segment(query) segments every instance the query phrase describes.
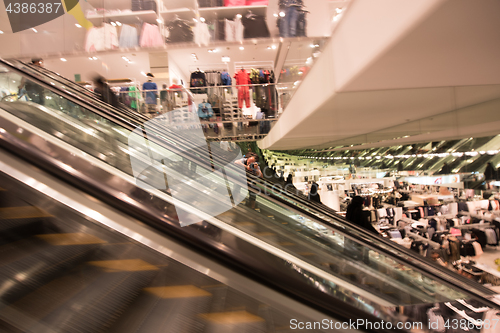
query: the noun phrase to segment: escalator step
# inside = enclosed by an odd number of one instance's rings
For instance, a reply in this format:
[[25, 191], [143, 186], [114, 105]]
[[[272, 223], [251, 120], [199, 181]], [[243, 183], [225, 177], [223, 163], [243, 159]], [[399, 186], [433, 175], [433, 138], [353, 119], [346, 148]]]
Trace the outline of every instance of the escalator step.
[[160, 269], [156, 266], [148, 263], [140, 259], [126, 259], [122, 260], [113, 260], [91, 261], [87, 263], [91, 265], [102, 268], [107, 272], [120, 272], [124, 271], [128, 272], [143, 271], [156, 271]]
[[107, 242], [95, 236], [89, 234], [81, 233], [65, 233], [63, 234], [49, 234], [37, 235], [38, 238], [43, 240], [48, 243], [55, 246], [72, 245], [97, 244], [102, 244]]
[[227, 311], [229, 312], [209, 313], [200, 314], [199, 316], [207, 322], [206, 332], [216, 332], [220, 333], [229, 332], [240, 332], [244, 333], [249, 332], [266, 332], [266, 324], [263, 318], [250, 313], [246, 311]]
[[4, 302], [9, 303], [18, 298], [50, 281], [58, 275], [67, 270], [82, 262], [89, 257], [93, 251], [97, 249], [93, 243], [92, 245], [81, 245], [55, 246], [43, 248], [40, 251], [23, 256], [2, 266], [0, 273], [0, 300]]
[[193, 285], [186, 285], [182, 286], [175, 286], [153, 287], [148, 287], [143, 290], [158, 297], [163, 299], [176, 298], [184, 298], [201, 297], [212, 296], [212, 294], [208, 292]]
[[35, 218], [54, 217], [50, 214], [37, 207], [31, 206], [25, 206], [23, 207], [8, 207], [0, 208], [0, 220], [24, 219]]
[[205, 324], [202, 319], [196, 316], [200, 313], [210, 311], [211, 303], [213, 298], [211, 293], [204, 290], [193, 285], [180, 285], [176, 286], [169, 286], [147, 287], [141, 295], [127, 310], [124, 314], [108, 332], [111, 333], [122, 333], [179, 332], [196, 332], [203, 333]]

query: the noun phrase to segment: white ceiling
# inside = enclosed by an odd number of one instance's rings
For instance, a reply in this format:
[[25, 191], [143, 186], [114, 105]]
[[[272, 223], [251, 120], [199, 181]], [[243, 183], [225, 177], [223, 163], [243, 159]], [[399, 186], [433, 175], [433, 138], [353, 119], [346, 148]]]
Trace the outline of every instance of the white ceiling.
[[390, 0], [359, 0], [352, 2], [320, 58], [297, 90], [285, 112], [267, 137], [260, 142], [260, 147], [274, 149], [327, 148], [331, 146], [365, 144], [372, 146], [382, 146], [474, 136], [500, 134], [500, 42], [500, 0], [484, 0], [479, 7], [474, 0], [432, 0], [412, 1]]

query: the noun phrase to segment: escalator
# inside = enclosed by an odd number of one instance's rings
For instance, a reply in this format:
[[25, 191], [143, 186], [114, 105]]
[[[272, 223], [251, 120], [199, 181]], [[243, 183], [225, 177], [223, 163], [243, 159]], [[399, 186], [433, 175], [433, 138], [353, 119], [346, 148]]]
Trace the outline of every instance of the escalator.
[[[214, 169], [213, 162], [199, 160], [181, 149], [167, 133], [151, 139], [149, 148], [131, 150], [127, 143], [135, 127], [116, 115], [111, 115], [91, 106], [95, 101], [86, 103], [40, 82], [49, 96], [59, 101], [58, 105], [42, 105], [27, 101], [3, 101], [0, 105], [1, 130], [0, 144], [5, 155], [2, 161], [16, 157], [58, 178], [62, 182], [88, 194], [154, 230], [157, 234], [166, 235], [225, 266], [312, 309], [338, 320], [361, 318], [394, 322], [402, 320], [416, 320], [409, 309], [424, 304], [442, 303], [459, 299], [470, 299], [491, 307], [497, 306], [486, 298], [492, 295], [479, 285], [470, 284], [465, 287], [459, 277], [446, 275], [431, 265], [424, 265], [395, 247], [389, 246], [327, 214], [322, 214], [333, 222], [326, 225], [314, 210], [301, 204], [285, 204], [292, 199], [266, 187], [269, 195], [258, 195], [259, 211], [240, 204], [216, 215], [210, 214], [212, 206], [220, 205], [220, 189], [246, 186], [233, 177], [238, 172], [227, 167], [227, 177], [219, 177], [215, 174], [206, 175], [206, 170]], [[146, 160], [144, 156], [151, 149], [165, 152], [164, 165], [177, 174], [164, 190], [146, 189], [137, 186], [130, 163], [130, 157]], [[22, 72], [6, 65], [2, 74], [16, 85]], [[146, 184], [154, 183], [159, 173], [153, 166], [140, 175]], [[42, 288], [43, 283], [54, 280], [55, 276], [39, 278], [39, 285], [34, 285], [33, 291]], [[179, 222], [179, 215], [191, 219], [195, 223], [182, 227]], [[98, 260], [82, 255], [85, 267]], [[346, 250], [345, 238], [355, 245]], [[205, 318], [198, 313], [187, 317]], [[8, 278], [20, 275], [12, 271]], [[148, 286], [141, 285], [137, 290], [145, 290]], [[197, 176], [198, 181], [194, 186], [191, 181]], [[105, 268], [113, 271], [118, 269], [114, 266]], [[254, 310], [251, 314], [263, 319]], [[183, 195], [175, 197], [180, 188]], [[30, 294], [25, 290], [19, 297]], [[217, 156], [218, 151], [213, 148], [212, 153]], [[267, 325], [264, 331], [273, 331]]]

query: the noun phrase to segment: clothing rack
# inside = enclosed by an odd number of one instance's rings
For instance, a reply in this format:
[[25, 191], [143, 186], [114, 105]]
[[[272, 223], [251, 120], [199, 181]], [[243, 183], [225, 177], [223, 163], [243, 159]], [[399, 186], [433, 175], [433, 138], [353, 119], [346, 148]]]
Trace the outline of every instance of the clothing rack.
[[406, 234], [406, 235], [415, 239], [416, 240], [424, 242], [428, 244], [434, 248], [434, 249], [438, 249], [442, 246], [440, 244], [428, 239], [417, 234], [411, 231], [407, 231]]
[[461, 211], [457, 214], [460, 215], [468, 216], [472, 217], [487, 221], [491, 221], [490, 222], [496, 218], [497, 217], [492, 216], [488, 217], [481, 215], [468, 212], [462, 211]]

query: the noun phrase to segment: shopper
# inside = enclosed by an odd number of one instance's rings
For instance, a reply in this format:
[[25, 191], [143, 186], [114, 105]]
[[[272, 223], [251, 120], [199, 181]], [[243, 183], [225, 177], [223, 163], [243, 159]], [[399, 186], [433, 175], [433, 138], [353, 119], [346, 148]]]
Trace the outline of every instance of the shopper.
[[308, 199], [309, 201], [313, 201], [321, 204], [320, 196], [318, 192], [319, 186], [316, 182], [313, 181], [308, 195]]
[[364, 215], [363, 212], [363, 208], [364, 198], [360, 196], [355, 196], [347, 208], [346, 213], [346, 219], [351, 222], [371, 232], [378, 234], [378, 232], [372, 225]]
[[[237, 165], [243, 166], [246, 171], [258, 177], [262, 177], [262, 173], [258, 164], [259, 160], [259, 156], [256, 154], [251, 152], [246, 154], [243, 158], [239, 159], [234, 162]], [[252, 209], [256, 209], [256, 196], [258, 195], [249, 189], [249, 199], [248, 204]], [[235, 188], [235, 194], [239, 195], [240, 187], [236, 185]], [[254, 189], [259, 190], [259, 189], [250, 185], [249, 186]]]
[[[351, 222], [370, 232], [378, 233], [369, 221], [367, 217], [364, 216], [362, 207], [363, 209], [364, 198], [360, 196], [355, 196], [349, 205], [346, 210], [346, 219]], [[367, 247], [347, 237], [344, 237], [344, 254], [356, 260], [362, 260], [364, 263], [369, 264], [369, 251]]]
[[[293, 183], [293, 178], [292, 174], [288, 174], [287, 178], [285, 182], [285, 190], [292, 191], [296, 191], [296, 188]], [[274, 167], [273, 170], [275, 170]]]
[[94, 87], [94, 92], [98, 97], [100, 99], [104, 102], [118, 108], [119, 106], [119, 102], [118, 98], [114, 92], [111, 89], [107, 83], [105, 78], [101, 76], [97, 76], [93, 79]]
[[[44, 88], [38, 84], [29, 80], [27, 80], [23, 77], [20, 84], [18, 88], [19, 90], [18, 96], [20, 97], [26, 93], [30, 100], [33, 102], [41, 105], [45, 105], [45, 97]], [[43, 59], [39, 58], [34, 58], [31, 60], [31, 64], [38, 67], [43, 67]]]

